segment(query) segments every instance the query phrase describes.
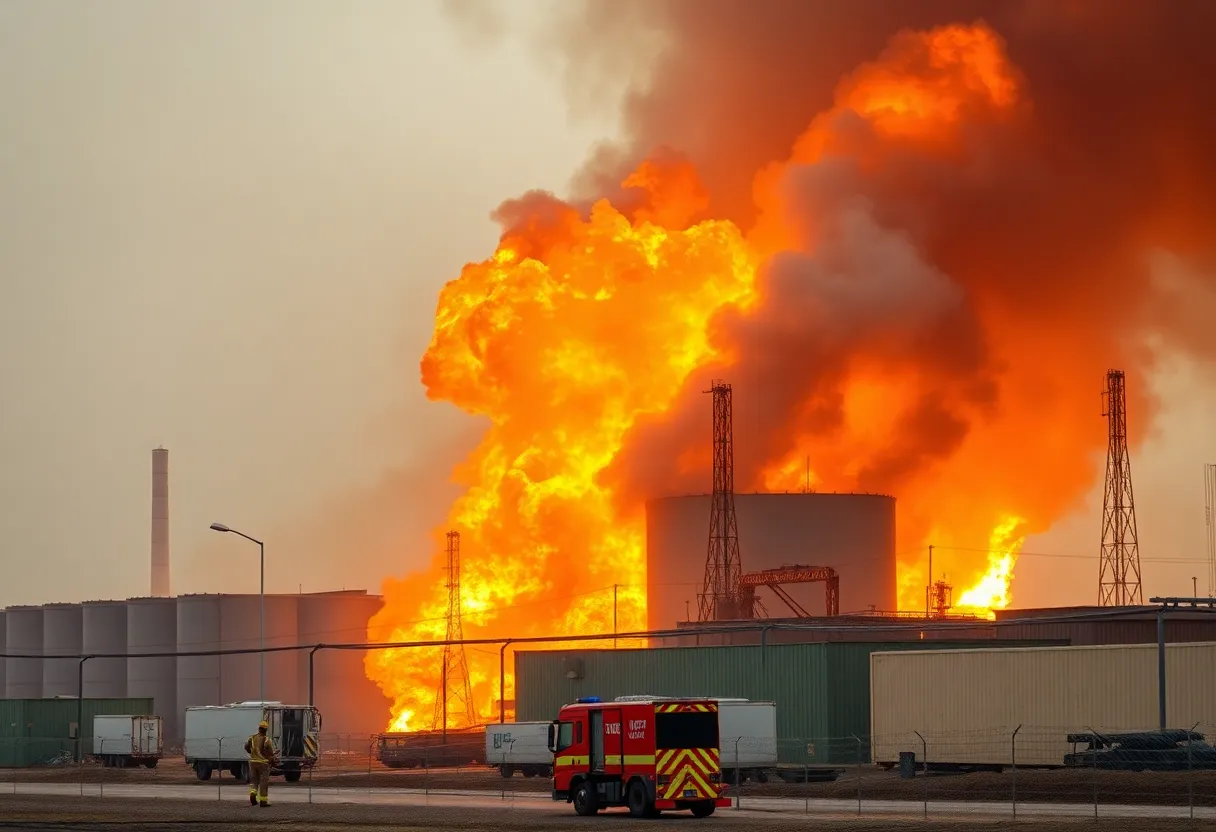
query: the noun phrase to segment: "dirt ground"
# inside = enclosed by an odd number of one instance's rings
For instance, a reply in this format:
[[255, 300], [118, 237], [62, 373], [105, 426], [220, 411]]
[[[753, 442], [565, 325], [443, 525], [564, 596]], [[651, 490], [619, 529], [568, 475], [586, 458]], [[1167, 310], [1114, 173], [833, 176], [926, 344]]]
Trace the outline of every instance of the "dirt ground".
[[[873, 767], [845, 769], [835, 782], [790, 784], [779, 782], [740, 784], [739, 793], [745, 800], [747, 796], [881, 800], [977, 801], [1013, 802], [1015, 791], [1018, 803], [1057, 802], [1188, 806], [1216, 806], [1216, 772], [1109, 772], [1086, 770], [1057, 770], [922, 776], [907, 780]], [[488, 769], [395, 771], [358, 761], [330, 761], [306, 775], [300, 786], [335, 788], [406, 788], [432, 791], [481, 790], [501, 793], [548, 792], [551, 782], [545, 777], [525, 778], [518, 774], [508, 779]], [[0, 794], [6, 782], [194, 784], [203, 789], [238, 785], [229, 774], [201, 783], [181, 761], [164, 760], [156, 769], [107, 769], [91, 765], [36, 769], [0, 769]]]
[[[0, 829], [138, 830], [192, 832], [251, 827], [272, 828], [280, 832], [338, 832], [391, 829], [412, 832], [437, 829], [506, 832], [558, 832], [587, 829], [596, 824], [608, 824], [618, 832], [651, 829], [657, 824], [674, 827], [678, 825], [727, 832], [805, 830], [809, 824], [804, 816], [750, 815], [724, 811], [701, 821], [687, 816], [667, 815], [656, 821], [635, 820], [617, 811], [594, 819], [534, 812], [457, 807], [394, 807], [363, 805], [277, 805], [262, 810], [238, 803], [159, 800], [144, 800], [14, 796], [0, 794]], [[1216, 829], [1216, 822], [1129, 819], [1093, 821], [986, 822], [974, 819], [955, 821], [922, 821], [871, 819], [830, 820], [815, 818], [814, 828], [839, 832], [905, 832], [910, 829], [926, 832], [1008, 832], [1015, 828], [1039, 832], [1140, 832], [1149, 827], [1155, 832], [1177, 832]]]

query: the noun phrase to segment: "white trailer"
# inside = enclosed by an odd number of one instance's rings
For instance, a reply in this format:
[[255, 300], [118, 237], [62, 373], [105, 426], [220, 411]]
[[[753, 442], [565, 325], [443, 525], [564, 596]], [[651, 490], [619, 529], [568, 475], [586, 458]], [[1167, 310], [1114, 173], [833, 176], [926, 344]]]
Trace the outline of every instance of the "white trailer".
[[488, 724], [485, 729], [485, 761], [490, 767], [498, 769], [504, 778], [510, 778], [517, 770], [526, 777], [551, 776], [553, 769], [553, 754], [548, 747], [548, 732], [551, 722], [514, 722], [508, 723]]
[[93, 721], [93, 758], [100, 761], [107, 767], [131, 767], [141, 764], [148, 768], [155, 768], [163, 753], [162, 719], [158, 716], [140, 715], [95, 715]]
[[269, 722], [268, 734], [279, 753], [279, 763], [271, 768], [271, 775], [282, 774], [288, 782], [298, 782], [304, 770], [312, 768], [317, 762], [321, 715], [313, 706], [251, 701], [219, 706], [200, 706], [187, 708], [185, 714], [185, 762], [193, 767], [199, 780], [208, 780], [214, 771], [227, 770], [235, 777], [249, 781], [249, 754], [244, 751], [244, 743], [258, 731], [259, 721]]
[[[721, 771], [725, 782], [736, 783], [752, 778], [766, 783], [769, 773], [777, 769], [778, 759], [776, 728], [776, 706], [774, 702], [754, 702], [746, 699], [705, 697], [710, 701], [718, 702], [719, 709], [719, 750]], [[615, 701], [629, 701], [670, 698], [646, 695], [618, 696]]]

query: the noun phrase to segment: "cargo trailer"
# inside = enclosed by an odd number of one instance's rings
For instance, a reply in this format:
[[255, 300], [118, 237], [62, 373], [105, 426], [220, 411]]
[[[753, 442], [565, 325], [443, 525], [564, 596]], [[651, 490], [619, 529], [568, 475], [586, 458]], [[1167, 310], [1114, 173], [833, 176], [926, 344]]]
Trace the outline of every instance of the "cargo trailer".
[[385, 766], [393, 769], [434, 768], [451, 768], [486, 764], [482, 726], [470, 728], [411, 732], [389, 732], [377, 736], [377, 758]]
[[[875, 652], [871, 655], [871, 748], [874, 762], [889, 768], [898, 763], [900, 752], [911, 753], [929, 769], [998, 770], [1008, 767], [1062, 767], [1073, 752], [1071, 737], [1083, 732], [1113, 735], [1159, 728], [1158, 651], [1155, 644], [1122, 645]], [[1216, 725], [1216, 687], [1212, 683], [1212, 668], [1216, 666], [1216, 643], [1174, 643], [1166, 646], [1167, 714], [1171, 727], [1183, 726], [1211, 736]]]
[[548, 747], [548, 734], [551, 723], [546, 721], [488, 724], [485, 728], [485, 762], [492, 768], [498, 769], [504, 778], [509, 778], [518, 770], [524, 777], [551, 776], [553, 769], [553, 754]]
[[94, 715], [93, 722], [92, 756], [105, 766], [122, 768], [142, 765], [150, 769], [155, 768], [163, 754], [163, 742], [162, 719], [158, 716], [134, 715]]
[[300, 780], [303, 771], [315, 766], [318, 755], [321, 715], [316, 708], [306, 705], [286, 705], [280, 702], [262, 702], [252, 701], [219, 706], [200, 706], [187, 708], [185, 714], [185, 762], [193, 767], [199, 780], [208, 780], [215, 771], [227, 770], [235, 777], [249, 781], [249, 754], [244, 751], [244, 743], [258, 731], [259, 722], [265, 720], [270, 724], [268, 734], [279, 753], [279, 762], [271, 768], [271, 775], [282, 775], [288, 783]]

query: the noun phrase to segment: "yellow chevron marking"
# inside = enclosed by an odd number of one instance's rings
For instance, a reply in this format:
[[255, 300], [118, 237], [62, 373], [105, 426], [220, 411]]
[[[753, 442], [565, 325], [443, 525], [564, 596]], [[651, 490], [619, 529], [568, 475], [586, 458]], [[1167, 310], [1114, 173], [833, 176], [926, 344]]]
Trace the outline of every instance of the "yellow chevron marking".
[[656, 765], [657, 773], [667, 773], [668, 765], [673, 757], [677, 753], [677, 749], [669, 749], [664, 751], [660, 754]]

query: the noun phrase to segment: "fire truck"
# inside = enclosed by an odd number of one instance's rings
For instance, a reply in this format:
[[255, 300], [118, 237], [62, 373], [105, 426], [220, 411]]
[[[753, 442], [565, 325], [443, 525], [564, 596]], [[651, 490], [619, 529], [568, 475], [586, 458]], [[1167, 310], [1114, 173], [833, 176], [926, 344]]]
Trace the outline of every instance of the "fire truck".
[[597, 697], [587, 697], [561, 708], [557, 720], [549, 726], [548, 745], [554, 755], [553, 800], [570, 802], [579, 816], [592, 816], [605, 807], [626, 806], [633, 817], [656, 817], [662, 810], [690, 810], [696, 818], [708, 817], [719, 807], [730, 807], [730, 798], [724, 797], [720, 765], [718, 707], [713, 700], [661, 698], [623, 702], [603, 702]]

